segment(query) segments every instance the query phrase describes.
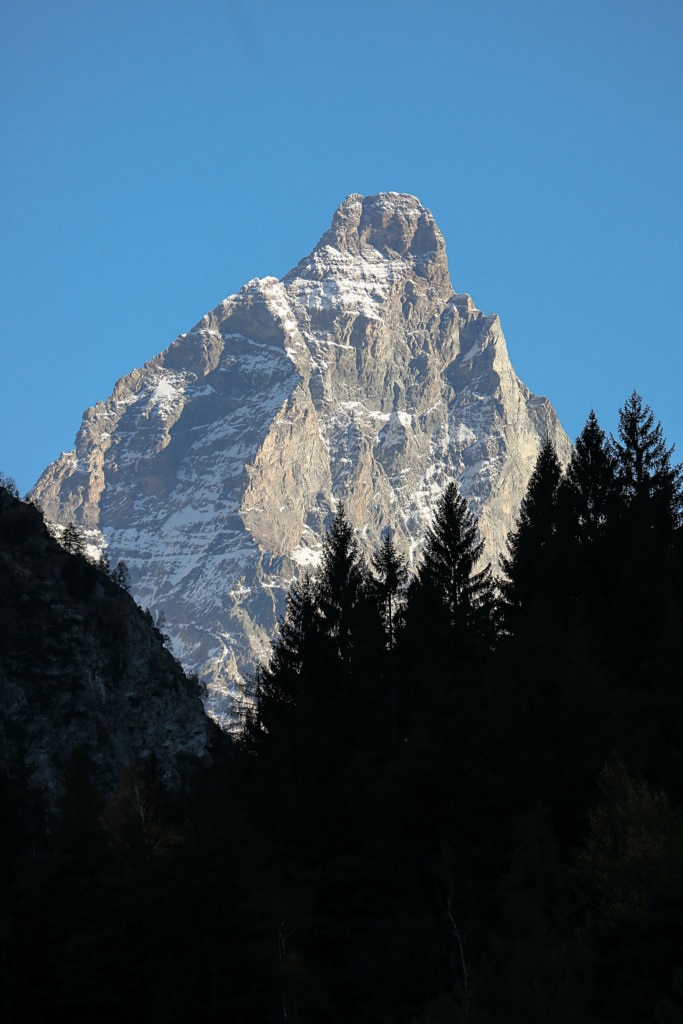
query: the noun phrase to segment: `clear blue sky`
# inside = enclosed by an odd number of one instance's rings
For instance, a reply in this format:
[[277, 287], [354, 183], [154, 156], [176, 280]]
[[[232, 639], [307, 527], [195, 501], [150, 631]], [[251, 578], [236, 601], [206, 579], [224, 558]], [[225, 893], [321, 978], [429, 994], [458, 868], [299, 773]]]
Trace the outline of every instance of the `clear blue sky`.
[[282, 275], [311, 250], [347, 193], [412, 192], [432, 211], [446, 239], [454, 288], [469, 292], [480, 309], [500, 314], [515, 371], [533, 391], [550, 397], [573, 438], [593, 406], [606, 430], [615, 430], [617, 409], [634, 387], [648, 400], [683, 461], [683, 299], [680, 286], [683, 263], [683, 4], [678, 0], [365, 0], [340, 3], [213, 0], [4, 0], [0, 6], [0, 468], [26, 492], [47, 463], [72, 446], [84, 409], [111, 392], [115, 380], [162, 350], [217, 303], [253, 276]]

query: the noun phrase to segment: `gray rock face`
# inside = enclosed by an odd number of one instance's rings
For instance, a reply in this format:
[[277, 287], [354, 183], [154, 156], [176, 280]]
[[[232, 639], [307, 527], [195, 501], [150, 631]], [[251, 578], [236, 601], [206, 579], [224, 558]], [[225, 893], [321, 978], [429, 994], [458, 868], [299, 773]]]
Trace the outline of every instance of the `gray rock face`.
[[503, 549], [543, 438], [550, 436], [563, 460], [572, 448], [548, 400], [533, 396], [513, 372], [498, 316], [479, 312], [468, 295], [453, 292], [443, 239], [431, 214], [413, 196], [386, 193], [371, 197], [351, 196], [342, 203], [315, 250], [282, 279], [254, 279], [219, 305], [164, 352], [117, 383], [110, 398], [86, 411], [73, 452], [65, 453], [44, 472], [33, 491], [48, 519], [63, 524], [72, 520], [130, 569], [132, 591], [141, 606], [164, 612], [177, 657], [207, 683], [207, 707], [216, 718], [225, 720], [256, 660], [266, 658], [288, 587], [302, 567], [317, 565], [322, 531], [341, 499], [365, 549], [371, 554], [388, 526], [414, 565], [436, 500], [449, 480], [455, 480], [477, 516], [492, 561]]

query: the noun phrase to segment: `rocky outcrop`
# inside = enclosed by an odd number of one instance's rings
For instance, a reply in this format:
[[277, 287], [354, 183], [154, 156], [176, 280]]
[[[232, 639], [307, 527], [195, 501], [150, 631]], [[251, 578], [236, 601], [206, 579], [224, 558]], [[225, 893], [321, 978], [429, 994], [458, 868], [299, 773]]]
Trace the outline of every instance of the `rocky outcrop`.
[[216, 727], [204, 712], [196, 681], [189, 680], [164, 645], [164, 638], [125, 590], [79, 554], [67, 554], [48, 532], [38, 511], [0, 488], [0, 614], [3, 624], [0, 640], [0, 768], [11, 771], [23, 762], [31, 784], [47, 794], [51, 803], [59, 798], [71, 757], [79, 750], [90, 764], [100, 794], [111, 796], [126, 772], [151, 763], [165, 785], [175, 786], [186, 780], [187, 772], [207, 758]]
[[205, 681], [207, 708], [224, 720], [256, 660], [266, 657], [287, 589], [300, 568], [317, 564], [321, 534], [338, 500], [342, 500], [368, 554], [375, 549], [385, 528], [393, 529], [397, 545], [415, 562], [436, 499], [450, 480], [456, 480], [478, 518], [489, 558], [495, 560], [504, 547], [542, 439], [549, 435], [564, 460], [571, 446], [548, 400], [531, 395], [513, 372], [498, 316], [479, 312], [469, 296], [452, 291], [444, 240], [430, 213], [412, 196], [387, 193], [371, 197], [349, 196], [314, 250], [282, 279], [255, 279], [220, 304], [162, 354], [118, 382], [110, 398], [86, 411], [74, 448], [46, 469], [33, 492], [49, 519], [62, 524], [71, 519], [129, 567], [133, 594], [142, 605], [165, 614], [178, 658]]

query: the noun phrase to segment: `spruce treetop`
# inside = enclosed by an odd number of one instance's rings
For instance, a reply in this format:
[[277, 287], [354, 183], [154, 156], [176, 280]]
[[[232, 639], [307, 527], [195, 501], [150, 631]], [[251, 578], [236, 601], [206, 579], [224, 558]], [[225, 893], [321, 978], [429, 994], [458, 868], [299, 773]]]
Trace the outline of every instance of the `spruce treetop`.
[[618, 472], [623, 498], [638, 518], [652, 526], [657, 525], [670, 532], [680, 525], [683, 508], [683, 465], [671, 463], [675, 446], [667, 447], [661, 424], [656, 420], [652, 410], [634, 390], [619, 411], [618, 435], [612, 442], [618, 465]]

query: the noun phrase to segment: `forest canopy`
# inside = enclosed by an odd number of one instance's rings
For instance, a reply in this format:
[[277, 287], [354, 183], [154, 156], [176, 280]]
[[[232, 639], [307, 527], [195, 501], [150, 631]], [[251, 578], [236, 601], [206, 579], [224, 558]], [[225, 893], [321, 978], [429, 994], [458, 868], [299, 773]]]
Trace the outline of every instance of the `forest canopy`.
[[[440, 495], [415, 573], [411, 573], [388, 532], [368, 565], [340, 503], [323, 543], [320, 567], [293, 584], [269, 661], [258, 668], [241, 735], [216, 747], [212, 761], [180, 792], [164, 792], [150, 765], [137, 767], [107, 802], [88, 790], [87, 768], [75, 764], [58, 820], [46, 827], [20, 768], [5, 772], [1, 806], [13, 840], [4, 847], [4, 987], [7, 1020], [48, 1019], [50, 1008], [106, 1020], [132, 1006], [143, 1020], [444, 1023], [465, 1021], [611, 1024], [683, 1020], [683, 834], [682, 548], [683, 473], [651, 409], [635, 391], [620, 410], [617, 436], [607, 437], [592, 411], [565, 467], [549, 443], [543, 443], [502, 565], [486, 565], [475, 519], [453, 482]], [[133, 797], [146, 793], [145, 814]]]

